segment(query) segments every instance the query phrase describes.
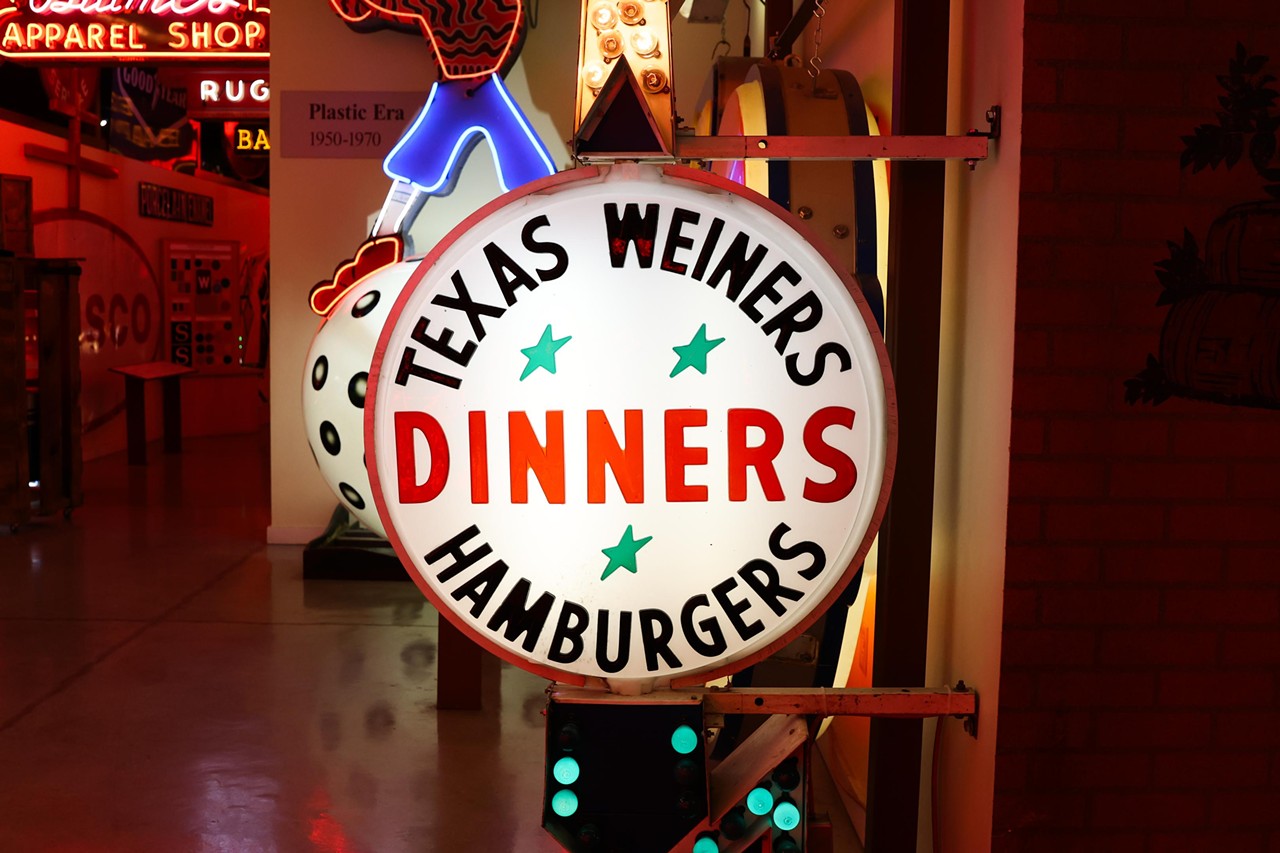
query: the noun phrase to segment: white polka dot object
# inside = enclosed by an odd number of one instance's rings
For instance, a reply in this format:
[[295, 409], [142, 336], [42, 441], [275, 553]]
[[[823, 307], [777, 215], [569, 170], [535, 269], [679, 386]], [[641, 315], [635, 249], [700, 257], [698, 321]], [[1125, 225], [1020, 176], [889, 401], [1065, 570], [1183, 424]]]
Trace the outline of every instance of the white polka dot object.
[[306, 358], [302, 390], [304, 422], [307, 438], [323, 478], [341, 502], [363, 525], [385, 537], [385, 532], [372, 498], [367, 470], [364, 440], [364, 408], [367, 379], [374, 349], [389, 311], [418, 262], [402, 262], [372, 274], [342, 296], [316, 334]]

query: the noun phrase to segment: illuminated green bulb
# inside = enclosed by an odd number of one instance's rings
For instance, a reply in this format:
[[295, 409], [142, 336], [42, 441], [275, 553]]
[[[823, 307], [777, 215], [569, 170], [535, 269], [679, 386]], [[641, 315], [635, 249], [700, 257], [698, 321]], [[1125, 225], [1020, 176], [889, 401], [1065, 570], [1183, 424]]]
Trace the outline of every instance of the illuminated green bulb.
[[553, 776], [557, 782], [566, 785], [572, 784], [577, 781], [580, 775], [580, 768], [578, 763], [573, 757], [563, 757], [557, 761], [553, 767]]
[[695, 841], [692, 853], [718, 853], [719, 848], [714, 838], [707, 836], [703, 836]]
[[578, 797], [573, 791], [566, 789], [562, 789], [554, 794], [551, 803], [552, 809], [559, 817], [568, 817], [574, 814], [578, 808]]
[[765, 787], [756, 787], [749, 792], [746, 801], [748, 810], [753, 814], [758, 816], [762, 816], [769, 813], [773, 809], [774, 801], [771, 791]]
[[698, 737], [696, 732], [688, 725], [681, 725], [672, 733], [671, 742], [673, 747], [679, 754], [690, 754], [696, 749], [698, 742]]
[[785, 831], [789, 831], [796, 828], [800, 822], [800, 814], [798, 809], [795, 804], [785, 799], [783, 802], [779, 803], [773, 813], [773, 820], [774, 826]]

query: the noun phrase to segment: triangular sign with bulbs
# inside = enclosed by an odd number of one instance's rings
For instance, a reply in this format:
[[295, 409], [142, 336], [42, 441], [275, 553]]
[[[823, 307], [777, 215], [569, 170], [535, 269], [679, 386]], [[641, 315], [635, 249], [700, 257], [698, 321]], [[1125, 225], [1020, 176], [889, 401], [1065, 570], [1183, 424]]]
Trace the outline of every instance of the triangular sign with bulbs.
[[666, 0], [584, 0], [580, 34], [577, 93], [574, 128], [575, 152], [583, 159], [608, 159], [615, 156], [668, 157], [673, 150], [674, 112], [671, 78], [669, 7]]
[[575, 155], [625, 154], [654, 155], [670, 154], [670, 149], [624, 55], [618, 59], [614, 68], [579, 127], [575, 139]]

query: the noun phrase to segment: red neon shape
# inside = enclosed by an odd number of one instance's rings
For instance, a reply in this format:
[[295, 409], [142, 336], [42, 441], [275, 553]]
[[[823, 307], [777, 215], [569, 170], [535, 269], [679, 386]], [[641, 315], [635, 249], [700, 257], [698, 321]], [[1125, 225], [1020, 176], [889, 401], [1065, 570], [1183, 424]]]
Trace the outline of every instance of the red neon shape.
[[346, 292], [374, 273], [400, 262], [404, 259], [404, 240], [399, 234], [370, 239], [361, 245], [353, 258], [345, 261], [337, 267], [332, 278], [318, 283], [310, 291], [309, 301], [312, 311], [322, 317], [327, 316]]
[[523, 7], [523, 0], [329, 0], [332, 9], [350, 25], [360, 25], [359, 29], [373, 29], [377, 27], [370, 18], [400, 27], [415, 25], [430, 41], [442, 79], [473, 79], [496, 73], [505, 65], [520, 36]]

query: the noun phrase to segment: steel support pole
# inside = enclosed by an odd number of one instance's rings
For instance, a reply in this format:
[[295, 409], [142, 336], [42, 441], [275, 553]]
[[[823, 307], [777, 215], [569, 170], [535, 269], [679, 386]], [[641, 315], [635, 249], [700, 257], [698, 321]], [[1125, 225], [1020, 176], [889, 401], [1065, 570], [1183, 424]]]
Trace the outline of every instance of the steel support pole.
[[[905, 161], [892, 164], [887, 298], [888, 346], [895, 379], [899, 416], [898, 455], [893, 494], [880, 534], [873, 686], [925, 683], [935, 465], [945, 164]], [[895, 14], [896, 36], [892, 127], [894, 135], [940, 135], [946, 132], [948, 51], [950, 0], [897, 0]], [[871, 718], [866, 844], [869, 853], [914, 853], [917, 844], [922, 728], [921, 720]]]

